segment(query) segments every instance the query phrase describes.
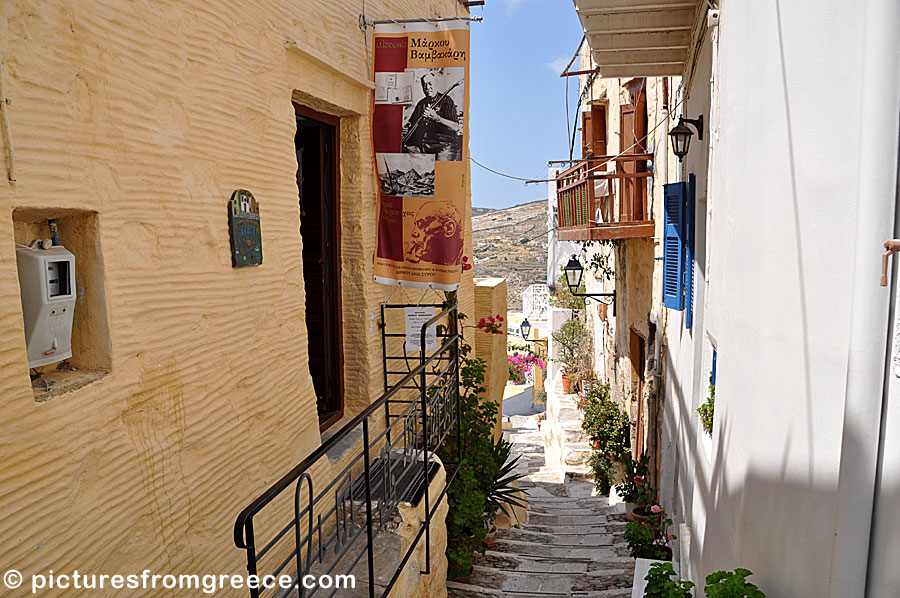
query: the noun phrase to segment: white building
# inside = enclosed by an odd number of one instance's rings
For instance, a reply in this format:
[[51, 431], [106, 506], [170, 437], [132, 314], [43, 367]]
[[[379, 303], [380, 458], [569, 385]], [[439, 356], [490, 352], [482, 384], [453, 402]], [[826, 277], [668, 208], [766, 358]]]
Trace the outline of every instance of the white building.
[[[900, 112], [900, 3], [890, 0], [844, 2], [720, 0], [716, 2], [574, 0], [602, 77], [672, 76], [670, 130], [678, 117], [703, 118], [703, 138], [694, 133], [689, 152], [669, 184], [696, 178], [692, 215], [676, 228], [685, 277], [670, 278], [661, 260], [655, 272], [684, 306], [669, 308], [655, 289], [653, 310], [664, 333], [664, 383], [656, 400], [663, 411], [659, 427], [661, 500], [682, 525], [678, 555], [684, 573], [702, 587], [705, 575], [719, 569], [749, 568], [754, 582], [771, 597], [896, 598], [900, 593], [900, 370], [900, 322], [891, 333], [898, 289], [895, 266], [888, 287], [879, 286], [882, 244], [896, 235]], [[708, 398], [711, 375], [717, 387], [712, 437], [702, 430], [696, 409]], [[667, 236], [663, 226], [655, 255], [665, 254]]]

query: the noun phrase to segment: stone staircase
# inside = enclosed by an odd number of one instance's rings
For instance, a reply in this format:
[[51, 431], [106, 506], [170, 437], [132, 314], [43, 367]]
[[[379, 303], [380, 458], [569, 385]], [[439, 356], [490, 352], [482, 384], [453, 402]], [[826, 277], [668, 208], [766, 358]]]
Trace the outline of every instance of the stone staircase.
[[542, 598], [591, 598], [631, 596], [634, 561], [629, 555], [623, 538], [625, 519], [621, 506], [609, 506], [608, 498], [592, 496], [592, 483], [584, 479], [579, 471], [567, 473], [560, 483], [560, 473], [544, 465], [543, 437], [537, 430], [536, 417], [512, 417], [513, 427], [504, 432], [513, 444], [513, 455], [520, 455], [520, 472], [528, 475], [518, 483], [528, 494], [528, 520], [522, 527], [496, 531], [488, 538], [490, 546], [483, 555], [477, 555], [473, 572], [466, 581], [447, 582], [449, 597], [475, 598], [500, 596]]

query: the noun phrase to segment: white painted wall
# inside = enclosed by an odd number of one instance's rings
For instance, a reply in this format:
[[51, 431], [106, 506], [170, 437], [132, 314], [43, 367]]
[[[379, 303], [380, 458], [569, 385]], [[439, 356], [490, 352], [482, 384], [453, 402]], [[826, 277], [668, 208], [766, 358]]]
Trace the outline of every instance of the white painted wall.
[[560, 268], [566, 264], [571, 256], [577, 254], [578, 248], [575, 243], [568, 241], [560, 241], [557, 232], [558, 221], [556, 215], [557, 206], [555, 178], [560, 169], [550, 168], [548, 172], [548, 239], [547, 262], [547, 282], [548, 286], [555, 284], [560, 274]]
[[[684, 330], [683, 314], [669, 312], [664, 439], [676, 448], [664, 462], [662, 498], [691, 529], [690, 578], [700, 582], [711, 570], [747, 567], [767, 596], [814, 597], [827, 595], [835, 524], [849, 328], [859, 144], [863, 19], [858, 3], [823, 3], [810, 0], [722, 0], [717, 55], [707, 34], [684, 108], [688, 118], [702, 113], [708, 127], [702, 144], [695, 138], [682, 175], [695, 171], [698, 177], [694, 331]], [[702, 439], [695, 409], [705, 399], [706, 383], [702, 365], [703, 343], [714, 337], [718, 351], [715, 431], [710, 443]], [[709, 102], [714, 58], [719, 63]], [[710, 109], [719, 116], [710, 124]]]

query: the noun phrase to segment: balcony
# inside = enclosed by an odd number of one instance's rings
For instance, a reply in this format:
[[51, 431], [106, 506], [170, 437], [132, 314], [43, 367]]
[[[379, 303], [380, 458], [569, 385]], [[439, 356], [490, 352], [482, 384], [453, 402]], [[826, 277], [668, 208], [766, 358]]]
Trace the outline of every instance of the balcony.
[[576, 9], [591, 50], [592, 57], [601, 77], [677, 76], [682, 74], [689, 56], [689, 50], [699, 22], [707, 8], [707, 3], [696, 0], [575, 0]]
[[[647, 204], [647, 188], [645, 180], [653, 174], [645, 171], [644, 162], [652, 159], [653, 155], [648, 153], [637, 153], [617, 156], [602, 156], [583, 160], [557, 174], [556, 180], [559, 235], [559, 240], [606, 240], [649, 237], [654, 235], [655, 225]], [[609, 171], [610, 164], [615, 164], [615, 170]], [[619, 180], [618, 190], [615, 184]]]

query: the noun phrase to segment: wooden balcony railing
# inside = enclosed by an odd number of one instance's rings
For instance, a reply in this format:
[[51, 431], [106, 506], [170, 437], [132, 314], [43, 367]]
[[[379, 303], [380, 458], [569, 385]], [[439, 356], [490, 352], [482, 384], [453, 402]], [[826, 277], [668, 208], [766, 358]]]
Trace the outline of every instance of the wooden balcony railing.
[[[654, 222], [648, 206], [646, 181], [653, 173], [644, 172], [644, 162], [653, 158], [653, 154], [645, 153], [615, 156], [603, 156], [585, 159], [558, 173], [556, 179], [559, 234], [559, 240], [597, 240], [652, 237], [654, 233]], [[620, 181], [619, 189], [615, 188], [615, 181]]]

